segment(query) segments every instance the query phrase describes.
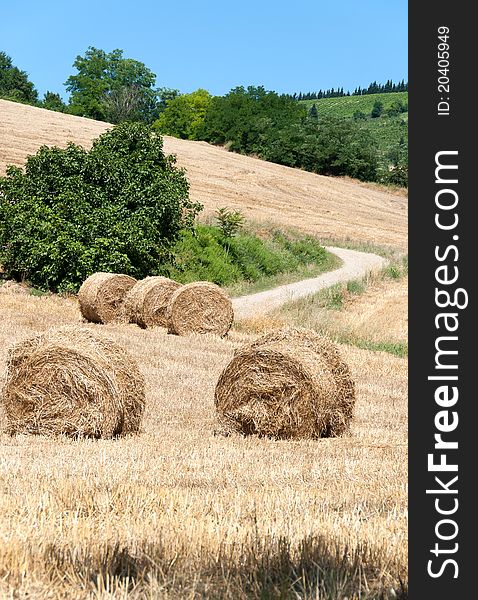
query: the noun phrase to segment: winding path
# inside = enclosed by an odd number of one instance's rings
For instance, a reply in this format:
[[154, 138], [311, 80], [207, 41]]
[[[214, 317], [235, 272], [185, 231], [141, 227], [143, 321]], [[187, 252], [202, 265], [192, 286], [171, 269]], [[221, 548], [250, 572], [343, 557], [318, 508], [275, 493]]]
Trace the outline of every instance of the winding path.
[[266, 313], [289, 301], [304, 297], [335, 284], [364, 276], [367, 272], [384, 267], [388, 261], [377, 255], [354, 250], [335, 247], [325, 247], [328, 251], [338, 256], [343, 262], [342, 266], [335, 270], [324, 273], [316, 277], [289, 284], [283, 285], [273, 289], [245, 296], [237, 297], [232, 300], [236, 319], [252, 317]]

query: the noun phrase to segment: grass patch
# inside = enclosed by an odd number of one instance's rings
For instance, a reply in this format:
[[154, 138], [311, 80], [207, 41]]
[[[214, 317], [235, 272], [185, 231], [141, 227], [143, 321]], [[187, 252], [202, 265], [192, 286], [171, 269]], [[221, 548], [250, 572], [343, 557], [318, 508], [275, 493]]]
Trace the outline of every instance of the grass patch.
[[321, 297], [319, 295], [319, 304], [321, 308], [332, 310], [339, 310], [343, 308], [344, 302], [344, 287], [340, 284], [338, 284], [326, 289], [322, 292]]
[[377, 342], [353, 336], [341, 335], [337, 335], [334, 340], [338, 343], [352, 345], [362, 349], [378, 352], [385, 352], [401, 358], [405, 358], [408, 357], [408, 344], [405, 342], [381, 341]]
[[30, 288], [29, 291], [30, 295], [38, 297], [46, 296], [51, 294], [50, 292], [46, 291], [36, 288]]
[[361, 280], [352, 280], [348, 282], [347, 283], [346, 288], [348, 293], [352, 295], [358, 295], [364, 293], [364, 292], [366, 288], [365, 283]]
[[340, 283], [320, 291], [317, 295], [318, 304], [320, 308], [330, 310], [339, 310], [343, 309], [348, 297], [363, 294], [367, 288], [366, 282], [363, 278], [358, 280], [351, 280], [346, 283]]
[[219, 228], [211, 225], [198, 224], [193, 232], [184, 231], [173, 249], [173, 259], [161, 269], [162, 273], [181, 283], [204, 280], [223, 286], [231, 295], [236, 296], [263, 290], [283, 284], [315, 276], [339, 266], [342, 262], [336, 256], [326, 251], [320, 242], [311, 236], [302, 236], [287, 234], [277, 230], [270, 230], [260, 236], [253, 231], [242, 231], [233, 237], [225, 237]]

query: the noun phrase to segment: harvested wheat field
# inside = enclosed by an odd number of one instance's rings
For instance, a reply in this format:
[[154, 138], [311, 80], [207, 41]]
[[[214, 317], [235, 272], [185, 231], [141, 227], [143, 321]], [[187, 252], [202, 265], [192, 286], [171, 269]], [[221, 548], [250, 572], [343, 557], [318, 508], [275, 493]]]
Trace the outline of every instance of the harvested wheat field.
[[[407, 240], [407, 199], [402, 196], [351, 180], [326, 177], [307, 172], [228, 152], [224, 149], [202, 142], [187, 141], [165, 136], [165, 150], [178, 156], [178, 164], [186, 168], [191, 185], [191, 198], [204, 204], [206, 216], [222, 205], [241, 210], [247, 219], [303, 231], [339, 241], [346, 239], [405, 248]], [[6, 101], [0, 99], [0, 175], [8, 164], [22, 165], [28, 155], [34, 153], [42, 145], [56, 145], [64, 147], [69, 140], [89, 148], [92, 141], [108, 128], [108, 124]]]
[[[140, 434], [115, 440], [77, 440], [26, 435], [8, 436], [6, 415], [0, 412], [0, 597], [74, 600], [123, 598], [180, 600], [187, 599], [240, 600], [265, 598], [314, 600], [406, 598], [407, 571], [407, 360], [342, 344], [338, 347], [355, 383], [355, 407], [349, 430], [337, 438], [273, 440], [256, 436], [219, 435], [214, 400], [217, 380], [239, 347], [255, 342], [258, 335], [231, 330], [225, 338], [208, 334], [168, 335], [164, 328], [144, 329], [127, 323], [89, 324], [83, 327], [106, 334], [132, 354], [146, 382], [146, 404]], [[187, 169], [192, 199], [204, 203], [206, 216], [222, 205], [241, 210], [247, 219], [286, 229], [292, 228], [333, 240], [388, 245], [404, 251], [407, 238], [406, 197], [349, 180], [328, 178], [231, 153], [201, 142], [165, 138], [166, 152], [177, 154], [179, 164]], [[0, 174], [8, 164], [20, 165], [43, 144], [65, 146], [70, 140], [86, 147], [110, 125], [0, 100]], [[52, 327], [82, 323], [77, 300], [53, 296], [35, 297], [12, 288], [0, 292], [0, 379], [7, 375], [7, 348]], [[339, 318], [347, 319], [348, 310], [354, 325], [382, 339], [386, 329], [402, 339], [403, 325], [404, 284], [388, 282], [347, 303]], [[264, 334], [278, 321], [311, 327], [319, 316], [307, 306], [301, 323], [278, 311], [265, 319]]]
[[[339, 438], [273, 441], [256, 437], [215, 435], [214, 389], [218, 378], [238, 347], [256, 338], [233, 332], [227, 340], [214, 336], [170, 336], [163, 329], [142, 330], [133, 325], [88, 325], [84, 327], [105, 333], [134, 355], [146, 380], [146, 407], [143, 422], [144, 433], [119, 440], [74, 440], [0, 434], [1, 449], [0, 476], [0, 596], [64, 599], [111, 598], [224, 599], [269, 598], [357, 598], [359, 584], [362, 598], [396, 598], [407, 575], [407, 530], [406, 361], [386, 354], [339, 346], [356, 382], [356, 405], [350, 433]], [[7, 347], [50, 327], [80, 322], [76, 300], [5, 293], [0, 295], [0, 378], [6, 374]]]
[[347, 332], [352, 336], [376, 342], [387, 340], [393, 343], [405, 343], [408, 339], [408, 280], [406, 277], [398, 280], [381, 281], [371, 285], [363, 295], [350, 298], [343, 310], [335, 313], [332, 326], [339, 330]]

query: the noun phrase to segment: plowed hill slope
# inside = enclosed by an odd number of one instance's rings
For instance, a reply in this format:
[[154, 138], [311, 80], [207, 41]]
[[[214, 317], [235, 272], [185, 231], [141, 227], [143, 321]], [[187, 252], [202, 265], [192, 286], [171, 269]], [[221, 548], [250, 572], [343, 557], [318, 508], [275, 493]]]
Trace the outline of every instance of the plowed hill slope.
[[[165, 136], [165, 151], [177, 155], [179, 164], [187, 169], [191, 185], [191, 198], [203, 203], [207, 213], [221, 206], [239, 209], [250, 219], [302, 230], [319, 236], [341, 240], [346, 239], [405, 247], [407, 234], [407, 199], [402, 196], [366, 186], [358, 182], [321, 176], [232, 153], [204, 142], [185, 141]], [[6, 101], [0, 99], [0, 174], [4, 174], [7, 164], [22, 165], [28, 155], [34, 153], [42, 144], [65, 146], [69, 140], [89, 148], [91, 141], [111, 126], [105, 123]]]

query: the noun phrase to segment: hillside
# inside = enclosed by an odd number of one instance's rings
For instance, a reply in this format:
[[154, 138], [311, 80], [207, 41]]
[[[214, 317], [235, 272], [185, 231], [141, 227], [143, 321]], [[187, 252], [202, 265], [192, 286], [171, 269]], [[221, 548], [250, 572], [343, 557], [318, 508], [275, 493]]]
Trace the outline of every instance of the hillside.
[[394, 93], [370, 94], [359, 96], [347, 96], [332, 98], [323, 98], [319, 100], [306, 100], [301, 102], [309, 108], [314, 104], [316, 105], [319, 115], [339, 117], [353, 117], [355, 111], [360, 111], [366, 114], [370, 113], [376, 100], [380, 100], [383, 104], [385, 112], [395, 101], [400, 101], [407, 105], [408, 101], [408, 92], [392, 92]]
[[[402, 148], [408, 148], [408, 111], [392, 116], [387, 114], [393, 103], [399, 101], [408, 106], [408, 92], [393, 92], [395, 93], [372, 94], [360, 96], [348, 96], [333, 98], [325, 98], [318, 100], [300, 101], [309, 108], [315, 104], [319, 117], [330, 117], [352, 119], [357, 110], [367, 117], [356, 121], [357, 125], [368, 132], [374, 141], [378, 150], [379, 164], [379, 180], [386, 180], [388, 170], [391, 163], [390, 156]], [[377, 118], [371, 118], [370, 114], [374, 104], [379, 99], [383, 104], [383, 114]]]
[[[249, 220], [275, 224], [308, 232], [324, 238], [390, 245], [405, 249], [407, 237], [407, 198], [354, 181], [326, 177], [229, 152], [204, 142], [194, 142], [165, 137], [166, 152], [176, 154], [180, 165], [186, 168], [191, 185], [191, 197], [205, 205], [205, 216], [221, 206], [240, 209]], [[28, 155], [34, 153], [42, 144], [65, 146], [69, 140], [88, 147], [94, 138], [111, 126], [105, 123], [0, 100], [0, 173], [4, 174], [7, 164], [22, 165]]]

